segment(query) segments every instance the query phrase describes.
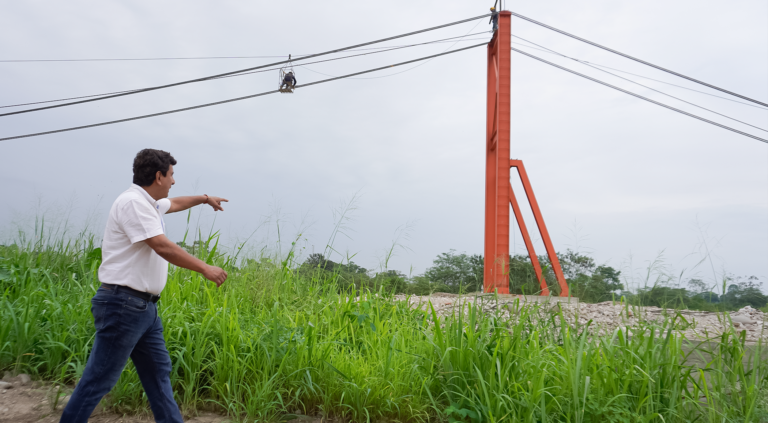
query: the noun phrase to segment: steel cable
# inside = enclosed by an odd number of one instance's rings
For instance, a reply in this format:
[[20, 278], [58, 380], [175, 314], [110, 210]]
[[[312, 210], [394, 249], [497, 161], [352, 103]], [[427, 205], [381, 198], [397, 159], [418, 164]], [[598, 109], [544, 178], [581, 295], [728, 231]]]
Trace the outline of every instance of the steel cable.
[[[307, 63], [309, 64], [320, 63], [328, 61], [332, 61], [367, 55], [387, 52], [395, 50], [419, 46], [452, 41], [445, 41], [464, 37], [478, 35], [478, 33], [473, 34], [467, 34], [462, 36], [452, 37], [426, 42], [399, 46], [378, 47], [371, 49], [347, 50], [350, 51], [379, 50], [377, 51], [353, 55]], [[83, 96], [27, 103], [0, 106], [0, 108], [4, 108], [17, 107], [26, 105], [39, 104], [77, 99], [82, 98], [98, 97], [112, 94], [127, 93], [141, 90], [139, 88], [134, 90], [128, 90]], [[277, 70], [280, 68], [273, 68], [256, 71], [236, 74], [212, 79], [221, 79]], [[453, 43], [461, 41], [475, 41], [479, 39], [474, 38], [472, 39], [465, 39], [459, 40]]]
[[574, 35], [567, 32], [532, 19], [514, 12], [509, 12], [514, 16], [559, 33], [591, 45], [643, 64], [657, 69], [674, 75], [708, 87], [743, 99], [764, 106], [768, 107], [768, 103], [762, 102], [707, 83], [665, 68], [607, 47]]
[[282, 61], [254, 67], [247, 68], [215, 75], [174, 83], [140, 89], [123, 93], [114, 94], [102, 97], [77, 101], [61, 104], [23, 110], [0, 114], [0, 117], [68, 106], [140, 93], [209, 80], [226, 76], [293, 62], [335, 53], [356, 48], [379, 43], [439, 29], [484, 18], [490, 16], [490, 13], [479, 16], [437, 26], [394, 36], [373, 41], [337, 49], [289, 60]]
[[512, 36], [514, 37], [539, 47], [559, 56], [581, 63], [597, 70], [608, 74], [658, 93], [696, 107], [751, 127], [768, 133], [768, 130], [721, 113], [688, 101], [632, 80], [603, 69], [591, 64], [563, 54], [538, 44], [530, 41], [518, 36]]
[[[0, 60], [0, 63], [61, 62], [99, 62], [122, 61], [161, 61], [184, 60], [209, 60], [232, 59], [249, 59], [272, 58], [283, 58], [287, 55], [272, 55], [270, 56], [208, 56], [186, 57], [167, 57], [145, 58], [107, 58], [97, 59], [93, 58], [87, 59], [14, 59]], [[453, 39], [465, 37], [470, 35], [452, 37], [433, 42], [435, 43]], [[312, 54], [296, 54], [292, 57], [299, 57], [308, 56]], [[402, 46], [388, 46], [386, 47], [376, 47], [371, 49], [397, 47]], [[355, 49], [346, 51], [355, 51], [370, 50], [370, 49]], [[477, 33], [471, 35], [478, 35], [487, 33], [487, 31], [483, 32]]]
[[570, 73], [577, 75], [603, 85], [633, 96], [671, 110], [722, 128], [757, 140], [768, 144], [768, 139], [761, 138], [756, 136], [736, 129], [710, 120], [659, 102], [616, 86], [610, 84], [572, 70], [526, 52], [512, 47], [511, 50]]
[[[278, 90], [274, 90], [246, 96], [193, 106], [179, 109], [122, 119], [80, 126], [16, 136], [0, 138], [0, 141], [5, 141], [71, 131], [125, 122], [181, 112], [224, 104], [267, 95], [280, 92]], [[387, 69], [450, 54], [451, 54], [478, 47], [487, 45], [487, 43], [481, 43], [475, 45], [415, 59], [390, 65], [367, 70], [346, 75], [313, 82], [301, 85], [297, 85], [295, 88], [301, 88], [355, 76]]]
[[[562, 55], [565, 57], [568, 57], [573, 60], [586, 64], [608, 69], [652, 81], [698, 93], [747, 106], [764, 110], [768, 110], [768, 108], [757, 105], [744, 102], [734, 99], [694, 89], [684, 86], [671, 83], [661, 80], [634, 73], [619, 69], [580, 59]], [[549, 51], [544, 47], [540, 48], [531, 46], [523, 43], [511, 42], [514, 44], [547, 53], [548, 54], [563, 55], [561, 54], [553, 51]], [[511, 36], [532, 44], [539, 45], [515, 35]]]

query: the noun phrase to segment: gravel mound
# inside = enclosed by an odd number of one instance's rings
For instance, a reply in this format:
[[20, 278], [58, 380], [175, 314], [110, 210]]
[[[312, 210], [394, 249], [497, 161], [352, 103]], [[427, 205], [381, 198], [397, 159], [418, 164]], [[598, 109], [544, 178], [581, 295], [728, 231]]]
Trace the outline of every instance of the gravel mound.
[[705, 339], [718, 335], [731, 328], [739, 332], [745, 331], [747, 342], [754, 343], [761, 340], [768, 341], [768, 327], [766, 321], [766, 313], [748, 306], [734, 312], [725, 313], [632, 306], [610, 301], [592, 304], [588, 303], [544, 301], [540, 302], [514, 295], [494, 297], [488, 294], [481, 295], [469, 294], [463, 296], [445, 293], [435, 293], [430, 296], [416, 296], [396, 295], [394, 301], [407, 301], [411, 307], [428, 311], [430, 302], [440, 317], [456, 313], [462, 305], [471, 304], [489, 314], [500, 313], [502, 317], [514, 320], [519, 313], [520, 307], [533, 307], [534, 315], [547, 320], [561, 311], [569, 324], [583, 326], [589, 325], [597, 333], [613, 333], [617, 328], [629, 329], [642, 323], [661, 322], [675, 317], [675, 329], [690, 340]]

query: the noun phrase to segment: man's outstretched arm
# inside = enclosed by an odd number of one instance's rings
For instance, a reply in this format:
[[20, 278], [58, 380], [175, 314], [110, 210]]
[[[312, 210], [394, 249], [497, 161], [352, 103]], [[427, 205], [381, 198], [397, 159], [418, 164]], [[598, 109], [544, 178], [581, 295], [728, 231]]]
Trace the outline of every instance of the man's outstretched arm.
[[202, 274], [207, 279], [217, 284], [217, 286], [221, 286], [227, 278], [227, 272], [220, 268], [215, 266], [211, 266], [191, 255], [186, 251], [171, 241], [164, 235], [159, 235], [142, 241], [148, 245], [159, 255], [170, 263]]
[[220, 197], [201, 195], [197, 196], [187, 196], [170, 198], [171, 206], [167, 213], [172, 213], [182, 211], [201, 204], [208, 204], [212, 206], [215, 211], [223, 211], [222, 202], [228, 202], [228, 200]]

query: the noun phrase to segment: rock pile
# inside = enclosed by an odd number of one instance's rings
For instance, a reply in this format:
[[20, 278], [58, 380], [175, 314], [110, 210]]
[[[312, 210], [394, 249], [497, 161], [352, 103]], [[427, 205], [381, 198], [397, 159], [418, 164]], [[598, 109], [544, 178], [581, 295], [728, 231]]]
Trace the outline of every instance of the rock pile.
[[619, 328], [629, 329], [643, 322], [661, 322], [674, 318], [675, 329], [689, 339], [704, 339], [719, 335], [728, 328], [732, 328], [738, 332], [746, 331], [746, 341], [753, 343], [761, 340], [768, 341], [768, 323], [763, 312], [748, 306], [734, 312], [726, 313], [699, 311], [666, 309], [655, 307], [638, 307], [611, 301], [593, 304], [570, 301], [557, 302], [551, 301], [540, 302], [520, 296], [467, 295], [461, 296], [454, 294], [436, 293], [430, 296], [414, 296], [396, 295], [394, 301], [408, 301], [411, 307], [428, 311], [430, 302], [439, 316], [454, 314], [464, 304], [471, 304], [486, 313], [500, 313], [501, 317], [514, 320], [520, 307], [532, 306], [535, 315], [543, 319], [551, 318], [552, 314], [561, 312], [569, 324], [583, 326], [589, 324], [596, 333], [611, 333]]

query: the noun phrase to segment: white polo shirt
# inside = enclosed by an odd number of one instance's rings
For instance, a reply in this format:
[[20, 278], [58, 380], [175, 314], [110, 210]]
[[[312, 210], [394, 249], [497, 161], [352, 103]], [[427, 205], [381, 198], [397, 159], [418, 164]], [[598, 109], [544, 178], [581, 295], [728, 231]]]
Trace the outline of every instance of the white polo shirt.
[[102, 244], [102, 263], [99, 269], [99, 280], [104, 283], [127, 286], [136, 290], [158, 295], [162, 292], [167, 280], [168, 262], [142, 241], [165, 233], [163, 215], [171, 208], [171, 201], [166, 198], [155, 201], [142, 187], [133, 184], [130, 188], [118, 196], [111, 208], [107, 222]]

